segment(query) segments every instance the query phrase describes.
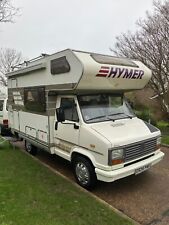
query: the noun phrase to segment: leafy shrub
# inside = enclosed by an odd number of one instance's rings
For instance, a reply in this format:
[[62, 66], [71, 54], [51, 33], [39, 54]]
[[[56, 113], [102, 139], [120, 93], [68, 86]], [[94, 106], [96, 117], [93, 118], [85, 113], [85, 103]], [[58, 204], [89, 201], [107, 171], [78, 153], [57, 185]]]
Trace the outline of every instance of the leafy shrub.
[[150, 115], [148, 110], [139, 111], [141, 110], [137, 111], [139, 110], [135, 111], [135, 112], [137, 116], [138, 117], [143, 120], [148, 121], [149, 121]]
[[149, 109], [144, 109], [142, 110], [136, 110], [135, 113], [137, 116], [139, 118], [150, 123], [155, 126], [156, 126], [156, 122], [152, 115], [153, 114], [151, 114]]

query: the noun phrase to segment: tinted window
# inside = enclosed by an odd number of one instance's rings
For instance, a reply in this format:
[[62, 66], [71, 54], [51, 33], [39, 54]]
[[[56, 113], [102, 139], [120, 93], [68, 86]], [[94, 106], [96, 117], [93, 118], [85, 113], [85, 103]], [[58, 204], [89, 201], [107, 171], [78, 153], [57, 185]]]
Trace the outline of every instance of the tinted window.
[[24, 91], [24, 104], [26, 109], [30, 111], [40, 112], [44, 112], [46, 111], [45, 94], [45, 88], [43, 87], [39, 87], [35, 88], [26, 88]]
[[65, 120], [67, 120], [77, 122], [79, 121], [78, 116], [78, 115], [74, 99], [72, 98], [62, 98], [61, 101], [61, 105], [60, 105], [63, 110], [64, 110], [65, 116]]
[[111, 56], [102, 55], [96, 54], [91, 54], [91, 57], [97, 62], [103, 64], [118, 65], [125, 66], [134, 67], [138, 67], [134, 62], [128, 59], [115, 57]]
[[65, 56], [64, 57], [56, 58], [58, 59], [51, 60], [51, 74], [55, 75], [57, 74], [66, 73], [70, 71], [70, 66]]

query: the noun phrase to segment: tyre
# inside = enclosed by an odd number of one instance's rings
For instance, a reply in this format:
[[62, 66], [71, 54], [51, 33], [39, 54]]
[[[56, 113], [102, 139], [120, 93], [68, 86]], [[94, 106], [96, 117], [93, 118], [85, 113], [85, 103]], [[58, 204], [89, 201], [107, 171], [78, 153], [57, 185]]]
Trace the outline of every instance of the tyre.
[[32, 155], [36, 155], [37, 153], [37, 148], [28, 141], [25, 140], [25, 147], [26, 151]]
[[96, 176], [94, 167], [90, 161], [84, 157], [80, 156], [78, 156], [73, 159], [73, 165], [74, 175], [78, 184], [84, 188], [90, 190], [96, 186], [97, 179]]

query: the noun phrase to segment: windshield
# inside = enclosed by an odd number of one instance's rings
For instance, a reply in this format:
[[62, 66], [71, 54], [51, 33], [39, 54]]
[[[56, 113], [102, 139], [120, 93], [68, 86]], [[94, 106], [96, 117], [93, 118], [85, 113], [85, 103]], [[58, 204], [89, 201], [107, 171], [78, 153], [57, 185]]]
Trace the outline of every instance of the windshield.
[[106, 121], [110, 120], [114, 121], [118, 119], [131, 118], [135, 116], [128, 102], [124, 99], [123, 95], [107, 94], [98, 94], [96, 95], [82, 95], [78, 96], [78, 99], [83, 118], [86, 123], [90, 123]]

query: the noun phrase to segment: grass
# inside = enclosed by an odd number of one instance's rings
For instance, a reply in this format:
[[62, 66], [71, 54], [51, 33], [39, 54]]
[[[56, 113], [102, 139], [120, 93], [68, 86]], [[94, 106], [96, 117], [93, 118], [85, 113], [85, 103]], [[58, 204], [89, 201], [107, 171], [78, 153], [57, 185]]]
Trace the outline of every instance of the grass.
[[8, 144], [0, 145], [0, 225], [87, 225], [130, 225], [132, 223], [118, 215], [110, 209], [86, 193], [83, 192], [60, 176], [56, 175], [33, 159], [18, 149], [14, 149]]
[[159, 121], [158, 123], [157, 121], [157, 126], [161, 131], [162, 133], [167, 134], [169, 135], [169, 122], [163, 121]]
[[162, 136], [162, 141], [161, 139], [162, 144], [166, 144], [169, 145], [169, 122], [165, 121], [158, 121], [157, 123], [157, 127], [161, 130]]
[[163, 121], [158, 121], [157, 124], [158, 127], [165, 128], [169, 127], [169, 122]]

